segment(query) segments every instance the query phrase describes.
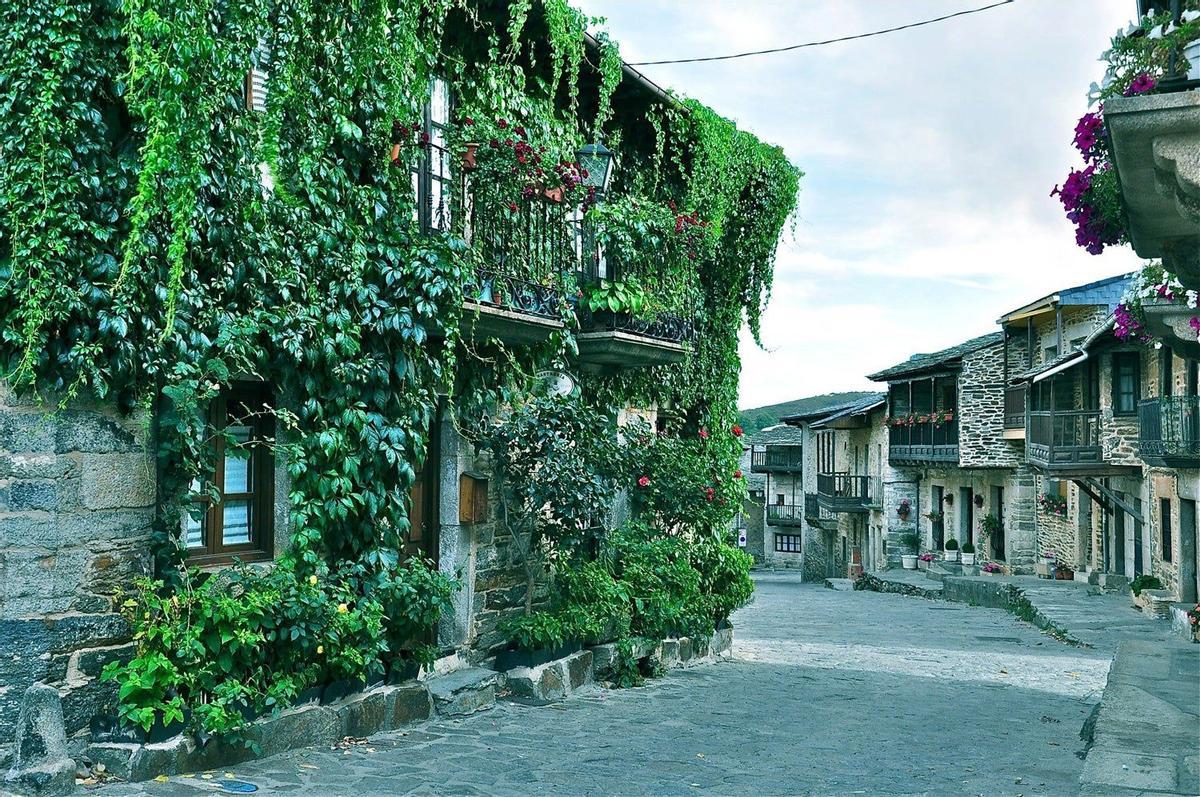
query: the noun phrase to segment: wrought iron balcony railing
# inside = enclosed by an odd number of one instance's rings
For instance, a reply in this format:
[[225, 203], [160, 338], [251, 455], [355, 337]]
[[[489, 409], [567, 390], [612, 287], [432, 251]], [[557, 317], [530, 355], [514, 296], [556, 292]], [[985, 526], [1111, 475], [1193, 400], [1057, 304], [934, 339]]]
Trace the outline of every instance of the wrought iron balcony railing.
[[1139, 454], [1148, 464], [1172, 467], [1187, 467], [1194, 468], [1200, 466], [1200, 397], [1193, 396], [1164, 397], [1142, 401], [1139, 406]]

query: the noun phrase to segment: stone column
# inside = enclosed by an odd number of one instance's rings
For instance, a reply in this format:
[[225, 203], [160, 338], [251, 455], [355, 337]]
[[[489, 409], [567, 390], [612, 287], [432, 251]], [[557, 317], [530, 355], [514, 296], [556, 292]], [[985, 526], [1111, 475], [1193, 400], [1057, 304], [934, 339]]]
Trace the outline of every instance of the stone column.
[[4, 778], [4, 785], [18, 794], [31, 795], [63, 795], [75, 791], [75, 764], [68, 754], [61, 700], [57, 690], [45, 684], [37, 683], [25, 690], [16, 728], [14, 765]]

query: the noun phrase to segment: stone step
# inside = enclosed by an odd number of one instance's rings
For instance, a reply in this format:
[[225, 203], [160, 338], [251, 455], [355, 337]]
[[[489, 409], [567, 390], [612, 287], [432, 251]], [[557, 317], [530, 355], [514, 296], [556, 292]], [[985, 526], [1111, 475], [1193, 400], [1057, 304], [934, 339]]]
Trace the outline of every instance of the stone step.
[[593, 650], [580, 650], [566, 657], [531, 667], [516, 667], [505, 672], [505, 688], [501, 696], [514, 701], [534, 705], [542, 705], [564, 699], [572, 692], [592, 683], [594, 675]]
[[474, 667], [454, 671], [427, 679], [423, 682], [432, 696], [435, 710], [441, 716], [463, 716], [494, 708], [502, 676], [497, 671]]
[[828, 578], [823, 582], [826, 588], [842, 591], [853, 591], [854, 580], [847, 578]]

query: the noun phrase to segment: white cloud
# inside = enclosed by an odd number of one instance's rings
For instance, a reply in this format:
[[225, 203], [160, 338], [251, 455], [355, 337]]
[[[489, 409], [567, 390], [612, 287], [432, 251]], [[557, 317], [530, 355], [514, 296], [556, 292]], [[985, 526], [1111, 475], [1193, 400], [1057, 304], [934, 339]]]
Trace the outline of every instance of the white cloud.
[[[753, 406], [832, 390], [867, 387], [865, 372], [993, 330], [998, 315], [1052, 290], [1133, 269], [1139, 261], [1126, 249], [1093, 258], [1074, 246], [1072, 229], [1049, 191], [1079, 159], [1070, 145], [1075, 120], [1086, 110], [1086, 87], [1103, 72], [1096, 58], [1135, 10], [1130, 0], [1057, 0], [1053, 3], [1017, 2], [991, 11], [892, 35], [755, 58], [705, 64], [643, 67], [652, 78], [711, 105], [761, 137], [779, 144], [805, 172], [796, 235], [781, 244], [773, 301], [764, 319], [765, 354], [743, 341], [742, 405]], [[628, 0], [580, 0], [589, 13], [604, 15], [627, 60], [713, 55], [857, 33], [963, 10], [962, 0], [915, 0], [906, 3], [782, 2], [775, 0], [712, 0], [632, 2]]]

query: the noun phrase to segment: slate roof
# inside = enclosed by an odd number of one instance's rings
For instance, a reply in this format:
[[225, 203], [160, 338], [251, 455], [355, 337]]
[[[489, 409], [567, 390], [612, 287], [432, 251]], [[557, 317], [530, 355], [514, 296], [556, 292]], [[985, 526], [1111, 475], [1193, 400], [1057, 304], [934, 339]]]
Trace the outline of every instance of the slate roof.
[[940, 351], [931, 353], [914, 354], [908, 360], [867, 376], [874, 381], [887, 381], [931, 370], [959, 365], [963, 356], [991, 346], [1001, 344], [1003, 340], [1003, 333], [998, 331], [980, 336]]
[[787, 424], [794, 424], [819, 421], [835, 413], [844, 411], [853, 407], [864, 399], [858, 398], [850, 400], [842, 400], [834, 401], [826, 405], [800, 413], [785, 416], [779, 420]]
[[812, 424], [814, 428], [818, 428], [837, 420], [852, 416], [865, 414], [885, 404], [887, 395], [883, 393], [875, 393], [858, 401], [854, 405], [838, 411]]
[[1060, 306], [1106, 306], [1111, 313], [1120, 302], [1135, 274], [1129, 273], [1106, 278], [1082, 285], [1061, 289], [1033, 301], [1002, 316], [999, 321], [1003, 323], [1011, 317], [1022, 315], [1041, 308], [1039, 312], [1050, 308], [1056, 304]]
[[789, 444], [800, 445], [803, 440], [802, 430], [797, 427], [784, 424], [778, 424], [765, 428], [749, 438], [750, 443], [755, 445], [774, 444]]

